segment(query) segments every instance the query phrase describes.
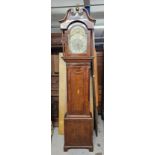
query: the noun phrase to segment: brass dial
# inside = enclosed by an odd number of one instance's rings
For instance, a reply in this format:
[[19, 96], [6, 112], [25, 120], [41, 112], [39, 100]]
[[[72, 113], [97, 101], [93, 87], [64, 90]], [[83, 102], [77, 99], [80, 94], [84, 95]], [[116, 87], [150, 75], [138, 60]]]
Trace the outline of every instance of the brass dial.
[[82, 26], [78, 25], [77, 25], [73, 27], [70, 32], [68, 37], [69, 39], [69, 48], [71, 53], [76, 54], [85, 53], [87, 49], [87, 35], [84, 28]]

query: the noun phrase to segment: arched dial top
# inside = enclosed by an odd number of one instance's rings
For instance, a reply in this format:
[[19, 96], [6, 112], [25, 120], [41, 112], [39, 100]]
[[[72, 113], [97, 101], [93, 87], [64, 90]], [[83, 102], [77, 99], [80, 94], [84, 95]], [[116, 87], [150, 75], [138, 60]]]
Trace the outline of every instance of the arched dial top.
[[75, 23], [70, 26], [70, 30], [68, 36], [68, 40], [69, 52], [71, 52], [73, 54], [79, 54], [86, 53], [87, 51], [87, 37], [86, 28], [84, 24], [79, 23]]

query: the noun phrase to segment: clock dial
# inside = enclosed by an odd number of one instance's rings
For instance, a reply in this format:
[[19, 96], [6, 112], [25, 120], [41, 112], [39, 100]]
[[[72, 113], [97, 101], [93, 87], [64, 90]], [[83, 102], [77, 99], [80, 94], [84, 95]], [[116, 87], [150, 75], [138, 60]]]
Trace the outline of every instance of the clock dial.
[[69, 48], [71, 53], [76, 54], [85, 53], [87, 49], [87, 35], [84, 28], [82, 26], [78, 25], [76, 26], [74, 26], [71, 30], [68, 37], [69, 39]]

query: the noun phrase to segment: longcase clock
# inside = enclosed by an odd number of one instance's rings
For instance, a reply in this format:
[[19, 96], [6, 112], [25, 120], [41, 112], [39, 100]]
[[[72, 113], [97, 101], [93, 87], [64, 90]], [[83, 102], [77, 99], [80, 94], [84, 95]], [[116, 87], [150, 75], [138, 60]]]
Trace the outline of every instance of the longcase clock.
[[67, 67], [67, 112], [64, 119], [64, 152], [71, 148], [85, 148], [90, 150], [88, 151], [93, 151], [93, 120], [92, 115], [90, 111], [90, 75], [92, 59], [93, 59], [94, 40], [93, 35], [94, 37], [94, 28], [95, 20], [91, 18], [88, 14], [87, 10], [83, 8], [82, 9], [76, 8], [76, 10], [69, 9], [65, 17], [60, 22], [60, 27], [62, 31], [63, 55], [63, 59], [65, 60]]

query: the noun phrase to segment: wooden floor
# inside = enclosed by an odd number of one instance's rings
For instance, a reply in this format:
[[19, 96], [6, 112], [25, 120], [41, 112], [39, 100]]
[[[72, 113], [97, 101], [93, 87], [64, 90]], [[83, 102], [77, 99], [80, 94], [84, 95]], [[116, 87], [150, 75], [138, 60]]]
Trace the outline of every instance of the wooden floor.
[[54, 134], [52, 138], [51, 155], [104, 155], [104, 123], [99, 116], [98, 124], [99, 126], [99, 130], [98, 137], [96, 137], [95, 132], [93, 137], [94, 147], [94, 152], [90, 152], [86, 149], [71, 149], [67, 151], [69, 152], [65, 152], [63, 151], [64, 137], [63, 135], [58, 135], [58, 128], [54, 128]]

